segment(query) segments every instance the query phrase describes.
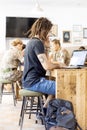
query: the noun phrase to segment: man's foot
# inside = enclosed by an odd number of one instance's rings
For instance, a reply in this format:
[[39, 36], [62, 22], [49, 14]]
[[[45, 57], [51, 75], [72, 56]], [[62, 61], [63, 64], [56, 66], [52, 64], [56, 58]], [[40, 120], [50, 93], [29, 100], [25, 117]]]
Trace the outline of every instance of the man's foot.
[[36, 114], [37, 119], [41, 119], [43, 116], [43, 114], [39, 112]]

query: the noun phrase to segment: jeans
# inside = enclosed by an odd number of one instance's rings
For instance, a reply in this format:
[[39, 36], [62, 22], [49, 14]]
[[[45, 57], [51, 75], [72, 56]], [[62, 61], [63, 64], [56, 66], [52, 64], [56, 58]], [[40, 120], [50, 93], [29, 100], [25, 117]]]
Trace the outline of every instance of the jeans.
[[40, 81], [31, 87], [25, 88], [25, 89], [33, 91], [39, 92], [50, 95], [51, 93], [51, 95], [55, 95], [55, 90], [56, 86], [55, 81], [51, 80], [47, 80], [46, 78], [41, 78]]

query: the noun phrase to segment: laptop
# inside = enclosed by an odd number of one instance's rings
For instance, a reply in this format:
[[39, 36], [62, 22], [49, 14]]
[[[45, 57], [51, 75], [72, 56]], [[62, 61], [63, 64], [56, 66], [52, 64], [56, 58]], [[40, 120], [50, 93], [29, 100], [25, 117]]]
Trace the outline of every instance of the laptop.
[[70, 61], [69, 66], [63, 67], [66, 68], [81, 68], [85, 67], [85, 62], [87, 58], [87, 50], [74, 50], [71, 57]]

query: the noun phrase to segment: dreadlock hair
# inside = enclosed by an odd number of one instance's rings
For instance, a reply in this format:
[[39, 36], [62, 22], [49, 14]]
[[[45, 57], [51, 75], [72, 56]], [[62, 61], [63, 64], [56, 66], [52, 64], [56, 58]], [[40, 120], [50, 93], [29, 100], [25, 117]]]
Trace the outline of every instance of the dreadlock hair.
[[47, 36], [47, 35], [51, 29], [53, 25], [50, 20], [46, 19], [48, 18], [40, 17], [42, 18], [39, 18], [35, 21], [30, 30], [28, 30], [29, 35], [27, 36], [30, 38], [34, 37], [35, 35], [39, 35], [40, 39], [44, 41], [46, 40]]

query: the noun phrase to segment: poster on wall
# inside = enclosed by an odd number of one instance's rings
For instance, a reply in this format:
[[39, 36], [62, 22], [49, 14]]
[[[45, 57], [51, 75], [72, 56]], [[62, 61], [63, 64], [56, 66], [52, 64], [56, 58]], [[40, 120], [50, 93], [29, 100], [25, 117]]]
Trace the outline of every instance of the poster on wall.
[[87, 28], [83, 28], [83, 38], [87, 38]]
[[56, 36], [57, 38], [58, 34], [58, 25], [56, 24], [55, 23], [52, 27], [52, 32], [53, 36]]
[[63, 42], [66, 43], [70, 43], [71, 41], [71, 32], [69, 31], [63, 31]]
[[81, 44], [82, 42], [82, 25], [73, 25], [73, 33], [72, 31], [73, 37], [73, 43], [76, 44]]
[[76, 44], [81, 44], [82, 42], [82, 37], [76, 37], [73, 39], [73, 43]]
[[73, 32], [81, 32], [82, 30], [82, 25], [73, 25]]

